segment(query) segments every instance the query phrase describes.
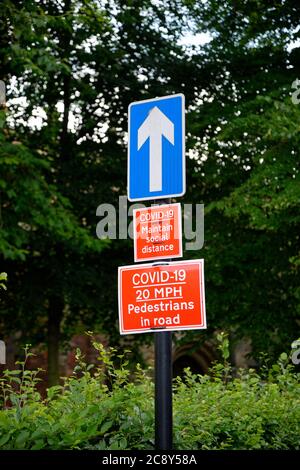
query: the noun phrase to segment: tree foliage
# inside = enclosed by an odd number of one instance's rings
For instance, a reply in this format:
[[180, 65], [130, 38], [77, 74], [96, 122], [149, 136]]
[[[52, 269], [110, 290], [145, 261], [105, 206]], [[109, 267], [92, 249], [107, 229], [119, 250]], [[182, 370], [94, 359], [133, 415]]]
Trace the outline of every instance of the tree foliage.
[[294, 43], [299, 36], [296, 27], [300, 11], [296, 2], [277, 2], [273, 5], [266, 1], [212, 2], [190, 3], [197, 31], [207, 30], [211, 35], [211, 41], [193, 54], [194, 61], [200, 63], [201, 57], [198, 103], [190, 112], [190, 153], [193, 160], [193, 184], [190, 197], [206, 204], [204, 257], [206, 261], [207, 312], [210, 326], [230, 326], [238, 337], [249, 336], [256, 351], [265, 347], [276, 351], [283, 344], [287, 345], [299, 330], [299, 131], [300, 110], [290, 99], [291, 86], [299, 71], [299, 50]]

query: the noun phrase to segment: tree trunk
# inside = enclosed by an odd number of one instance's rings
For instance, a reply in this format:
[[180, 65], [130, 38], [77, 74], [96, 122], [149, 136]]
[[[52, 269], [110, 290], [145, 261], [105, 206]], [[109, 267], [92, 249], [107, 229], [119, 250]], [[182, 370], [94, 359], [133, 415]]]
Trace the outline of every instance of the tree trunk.
[[[64, 303], [63, 296], [53, 294], [49, 300], [48, 333], [48, 386], [58, 385], [59, 381], [59, 353], [60, 331], [60, 326], [63, 316]], [[68, 130], [69, 115], [71, 100], [71, 71], [67, 72], [63, 71], [61, 78], [63, 85], [63, 100], [64, 106], [63, 119], [60, 138], [60, 149], [61, 173], [60, 178], [57, 178], [57, 185], [62, 185], [65, 189], [69, 176], [69, 169], [68, 164], [70, 157], [70, 136]], [[67, 27], [59, 32], [59, 42], [61, 50], [61, 59], [70, 66], [71, 39], [72, 34]], [[61, 247], [57, 244], [55, 253], [61, 263], [64, 257]], [[64, 5], [64, 14], [68, 13], [71, 7], [71, 0], [65, 0]], [[71, 27], [71, 22], [69, 26]]]
[[59, 352], [60, 330], [60, 326], [62, 318], [63, 312], [63, 300], [57, 295], [53, 295], [49, 300], [48, 328], [48, 387], [59, 384]]

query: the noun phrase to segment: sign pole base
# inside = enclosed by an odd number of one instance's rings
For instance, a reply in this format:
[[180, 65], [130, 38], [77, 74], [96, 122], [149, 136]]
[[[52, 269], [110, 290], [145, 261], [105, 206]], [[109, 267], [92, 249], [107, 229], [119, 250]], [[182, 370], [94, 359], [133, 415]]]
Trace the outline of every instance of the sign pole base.
[[156, 450], [172, 450], [172, 374], [172, 333], [168, 331], [165, 332], [158, 332], [154, 333], [155, 339], [155, 446]]

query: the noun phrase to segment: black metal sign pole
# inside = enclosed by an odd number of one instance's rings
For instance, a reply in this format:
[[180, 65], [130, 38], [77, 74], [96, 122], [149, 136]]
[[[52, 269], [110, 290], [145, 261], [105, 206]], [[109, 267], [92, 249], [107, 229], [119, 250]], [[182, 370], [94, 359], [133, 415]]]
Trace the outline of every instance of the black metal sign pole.
[[[155, 446], [156, 450], [172, 450], [173, 430], [172, 390], [173, 369], [172, 364], [172, 332], [168, 331], [154, 332], [155, 342]], [[171, 204], [171, 199], [161, 200], [159, 204]], [[172, 260], [164, 260], [168, 262]]]
[[172, 390], [172, 333], [167, 331], [165, 332], [158, 332], [154, 333], [155, 337], [155, 448], [158, 450], [172, 450], [172, 444]]

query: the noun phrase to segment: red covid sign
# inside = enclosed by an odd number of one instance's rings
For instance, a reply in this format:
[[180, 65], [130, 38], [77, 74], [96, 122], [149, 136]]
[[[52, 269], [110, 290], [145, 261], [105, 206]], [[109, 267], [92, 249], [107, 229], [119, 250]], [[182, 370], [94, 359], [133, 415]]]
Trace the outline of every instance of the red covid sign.
[[147, 261], [159, 259], [173, 258], [182, 257], [182, 240], [181, 217], [181, 212], [180, 203], [169, 204], [140, 209], [133, 210], [134, 232], [134, 258], [135, 262], [142, 261]]
[[144, 333], [158, 331], [173, 330], [202, 329], [206, 328], [205, 298], [204, 285], [204, 260], [194, 260], [192, 261], [163, 263], [119, 267], [118, 283], [119, 293], [119, 312], [120, 334]]

